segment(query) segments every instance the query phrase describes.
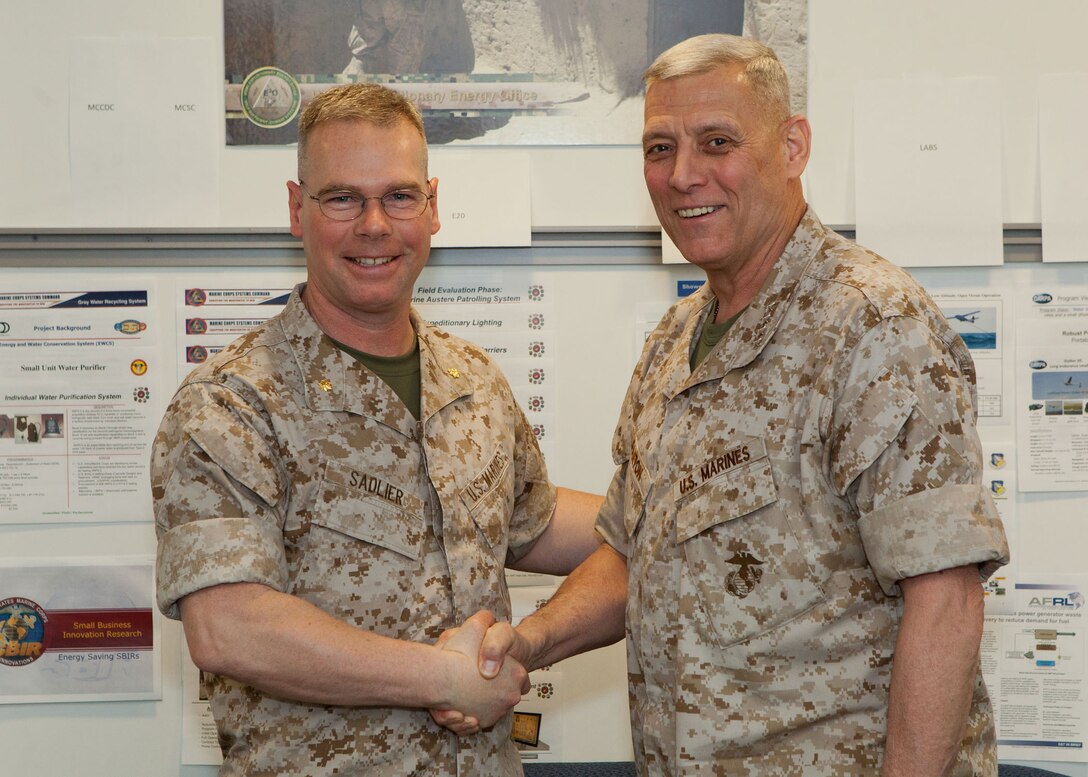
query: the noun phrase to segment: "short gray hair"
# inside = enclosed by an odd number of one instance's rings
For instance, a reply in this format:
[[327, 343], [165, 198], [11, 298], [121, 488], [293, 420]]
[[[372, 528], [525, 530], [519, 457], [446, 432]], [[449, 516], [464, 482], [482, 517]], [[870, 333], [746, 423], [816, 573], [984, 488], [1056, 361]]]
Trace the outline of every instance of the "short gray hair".
[[790, 94], [787, 73], [774, 51], [765, 45], [749, 38], [726, 34], [707, 34], [689, 38], [673, 46], [658, 56], [642, 76], [647, 88], [659, 81], [706, 73], [720, 66], [740, 66], [758, 101], [769, 114], [783, 120], [790, 116]]

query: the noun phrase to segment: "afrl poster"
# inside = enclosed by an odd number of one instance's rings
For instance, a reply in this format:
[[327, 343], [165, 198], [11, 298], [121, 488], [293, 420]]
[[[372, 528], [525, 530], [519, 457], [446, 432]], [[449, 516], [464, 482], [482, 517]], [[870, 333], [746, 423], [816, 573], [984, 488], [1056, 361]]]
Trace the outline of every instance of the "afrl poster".
[[1010, 589], [1008, 606], [999, 612], [991, 612], [988, 605], [981, 654], [983, 671], [995, 711], [999, 757], [1004, 760], [1086, 761], [1085, 741], [1088, 736], [1088, 701], [1085, 692], [1085, 576], [1049, 575], [1017, 581]]

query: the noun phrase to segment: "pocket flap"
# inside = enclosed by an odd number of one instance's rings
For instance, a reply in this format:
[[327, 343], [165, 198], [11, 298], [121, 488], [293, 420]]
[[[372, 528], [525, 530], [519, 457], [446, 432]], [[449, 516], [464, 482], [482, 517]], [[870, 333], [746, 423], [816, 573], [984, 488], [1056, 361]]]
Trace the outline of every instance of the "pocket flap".
[[772, 470], [764, 441], [760, 438], [751, 438], [721, 452], [684, 475], [675, 487], [674, 496], [681, 509], [677, 509], [677, 542], [681, 543], [714, 526], [741, 517], [776, 501], [778, 497]]
[[379, 477], [365, 474], [344, 465], [331, 462], [326, 465], [324, 481], [319, 491], [322, 506], [314, 512], [313, 523], [362, 541], [388, 549], [413, 559], [419, 559], [424, 525], [421, 500], [398, 486]]

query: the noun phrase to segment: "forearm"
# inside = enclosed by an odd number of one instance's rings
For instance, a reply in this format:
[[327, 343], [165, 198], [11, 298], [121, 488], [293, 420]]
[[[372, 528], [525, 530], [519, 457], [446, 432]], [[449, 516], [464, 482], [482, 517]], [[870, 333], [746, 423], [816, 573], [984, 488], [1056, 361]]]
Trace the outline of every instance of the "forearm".
[[424, 644], [395, 640], [352, 627], [303, 600], [260, 585], [241, 583], [212, 587], [189, 595], [181, 601], [182, 619], [194, 662], [204, 670], [227, 676], [268, 693], [303, 702], [336, 705], [431, 707], [448, 705], [448, 688], [441, 680], [443, 672], [441, 652]]
[[[981, 590], [976, 569], [972, 566], [922, 576], [902, 583], [905, 595], [904, 613], [896, 646], [889, 699], [887, 736], [882, 777], [936, 777], [947, 774], [954, 764], [960, 747], [976, 681], [983, 619]], [[948, 595], [937, 594], [942, 586]]]
[[610, 546], [602, 545], [569, 575], [557, 592], [540, 610], [524, 619], [516, 629], [518, 640], [513, 655], [530, 671], [580, 653], [618, 641], [624, 637], [624, 621], [627, 593], [627, 560]]
[[596, 550], [603, 540], [593, 527], [603, 498], [596, 494], [558, 487], [555, 509], [548, 526], [527, 554], [509, 567], [523, 571], [562, 575], [567, 575]]

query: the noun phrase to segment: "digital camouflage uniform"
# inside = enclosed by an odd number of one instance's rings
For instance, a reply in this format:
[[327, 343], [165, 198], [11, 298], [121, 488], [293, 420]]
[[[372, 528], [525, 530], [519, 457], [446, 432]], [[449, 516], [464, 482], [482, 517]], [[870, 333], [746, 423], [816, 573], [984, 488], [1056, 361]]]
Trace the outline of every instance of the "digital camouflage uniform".
[[[480, 349], [411, 316], [421, 346], [422, 422], [417, 422], [390, 388], [324, 336], [304, 308], [297, 288], [282, 313], [239, 339], [187, 378], [169, 407], [153, 448], [152, 471], [158, 547], [158, 604], [167, 616], [178, 618], [177, 600], [191, 592], [222, 583], [252, 581], [299, 597], [357, 627], [396, 639], [432, 643], [443, 629], [457, 625], [483, 607], [506, 619], [511, 614], [503, 567], [523, 554], [549, 521], [556, 497], [534, 437], [503, 376]], [[224, 775], [506, 776], [522, 774], [518, 753], [509, 738], [510, 716], [490, 731], [461, 740], [435, 724], [424, 710], [322, 706], [277, 699], [224, 677], [210, 676], [206, 680], [225, 755]]]
[[[987, 576], [1009, 557], [1000, 520], [980, 481], [981, 455], [974, 423], [974, 371], [969, 352], [932, 302], [905, 272], [829, 231], [808, 211], [757, 297], [693, 374], [689, 368], [689, 352], [714, 299], [706, 286], [671, 309], [647, 341], [622, 408], [612, 448], [618, 469], [597, 525], [608, 542], [628, 557], [627, 632], [635, 754], [641, 775], [728, 775], [732, 777], [874, 776], [880, 771], [894, 646], [902, 610], [898, 579], [977, 562]], [[955, 776], [997, 775], [992, 712], [980, 673]]]

